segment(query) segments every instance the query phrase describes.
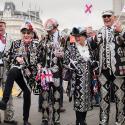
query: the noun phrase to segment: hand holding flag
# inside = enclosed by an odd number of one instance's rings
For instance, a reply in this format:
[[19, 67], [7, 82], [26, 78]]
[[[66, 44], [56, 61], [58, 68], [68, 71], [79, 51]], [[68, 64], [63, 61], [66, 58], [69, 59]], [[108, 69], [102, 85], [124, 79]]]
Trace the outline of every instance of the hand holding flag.
[[116, 32], [122, 32], [122, 27], [120, 22], [118, 21], [117, 20], [114, 24], [114, 28]]

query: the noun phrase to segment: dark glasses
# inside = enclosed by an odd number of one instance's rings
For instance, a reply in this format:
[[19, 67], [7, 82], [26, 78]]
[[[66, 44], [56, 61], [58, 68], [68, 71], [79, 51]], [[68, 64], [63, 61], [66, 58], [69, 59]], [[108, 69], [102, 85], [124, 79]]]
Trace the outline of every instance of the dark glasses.
[[23, 31], [22, 29], [22, 34], [31, 34], [31, 31], [26, 29], [24, 29]]
[[105, 15], [101, 16], [104, 18], [108, 17], [109, 18], [112, 16], [110, 15]]

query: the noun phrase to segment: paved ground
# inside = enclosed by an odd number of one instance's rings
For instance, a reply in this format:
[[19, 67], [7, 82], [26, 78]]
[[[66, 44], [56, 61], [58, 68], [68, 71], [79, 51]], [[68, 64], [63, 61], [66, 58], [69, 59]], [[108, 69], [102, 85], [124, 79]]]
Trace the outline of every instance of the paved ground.
[[[73, 109], [72, 103], [70, 103], [69, 104], [68, 99], [66, 95], [64, 95], [64, 107], [66, 110], [66, 112], [65, 113], [61, 113], [61, 125], [75, 125], [75, 115]], [[41, 125], [41, 113], [38, 112], [38, 96], [34, 95], [32, 95], [32, 103], [30, 115], [30, 119], [29, 120], [32, 124], [33, 125]], [[23, 124], [22, 115], [22, 106], [23, 102], [22, 98], [16, 98], [15, 96], [14, 100], [15, 110], [16, 117], [15, 117], [18, 122], [18, 125], [23, 125], [22, 122]], [[97, 107], [96, 106], [93, 110], [88, 112], [87, 117], [87, 121], [88, 125], [98, 125], [99, 123], [99, 108]], [[115, 117], [114, 119], [115, 115], [115, 105], [113, 104], [111, 104], [111, 109], [110, 120], [110, 124], [108, 125], [114, 125]], [[2, 116], [2, 121], [3, 119], [3, 113], [4, 112], [0, 111]], [[8, 125], [10, 124], [5, 124], [1, 123], [1, 125]]]

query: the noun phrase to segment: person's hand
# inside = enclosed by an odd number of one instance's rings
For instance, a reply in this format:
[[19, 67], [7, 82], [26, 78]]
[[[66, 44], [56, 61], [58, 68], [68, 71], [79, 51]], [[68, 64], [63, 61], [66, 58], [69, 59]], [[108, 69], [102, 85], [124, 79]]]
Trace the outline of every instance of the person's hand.
[[17, 57], [16, 60], [19, 64], [24, 64], [24, 60], [23, 57]]
[[25, 70], [25, 74], [29, 77], [30, 77], [31, 73], [29, 69], [27, 67]]
[[120, 22], [116, 21], [114, 24], [115, 33], [116, 32], [120, 32], [118, 33], [122, 32], [122, 27]]
[[37, 70], [41, 70], [42, 68], [41, 64], [37, 64]]

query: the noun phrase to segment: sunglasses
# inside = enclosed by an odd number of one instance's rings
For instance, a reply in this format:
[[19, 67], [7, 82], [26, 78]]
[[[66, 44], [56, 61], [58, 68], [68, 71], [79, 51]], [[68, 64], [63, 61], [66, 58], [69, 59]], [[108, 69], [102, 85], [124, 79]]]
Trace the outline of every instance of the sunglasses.
[[109, 18], [112, 16], [110, 15], [105, 15], [101, 16], [104, 18], [108, 17]]
[[28, 34], [28, 35], [32, 33], [32, 32], [28, 30], [24, 30], [23, 29], [22, 34]]

